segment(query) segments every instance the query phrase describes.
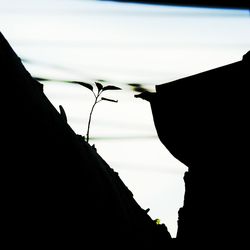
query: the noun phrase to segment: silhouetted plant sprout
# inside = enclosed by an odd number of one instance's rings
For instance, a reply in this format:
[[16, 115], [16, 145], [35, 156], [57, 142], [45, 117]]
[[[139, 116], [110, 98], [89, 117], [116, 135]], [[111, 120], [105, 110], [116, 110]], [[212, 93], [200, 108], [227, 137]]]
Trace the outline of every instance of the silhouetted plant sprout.
[[[102, 82], [103, 83], [107, 82], [106, 81], [101, 79], [95, 82], [95, 87], [96, 85], [97, 90], [95, 93], [94, 88], [91, 84], [84, 82], [79, 81], [63, 80], [59, 80], [51, 79], [47, 78], [37, 77], [34, 76], [33, 78], [38, 81], [44, 81], [42, 82], [53, 81], [57, 81], [61, 82], [68, 83], [78, 84], [90, 90], [93, 94], [95, 98], [95, 100], [90, 112], [89, 117], [87, 130], [86, 137], [86, 141], [89, 142], [89, 134], [92, 116], [94, 108], [98, 102], [105, 101], [113, 102], [117, 103], [119, 101], [108, 98], [104, 97], [101, 97], [101, 95], [104, 91], [111, 90], [121, 90], [121, 88], [111, 85], [103, 86]], [[67, 122], [67, 118], [66, 113], [62, 106], [63, 105], [59, 105], [60, 112], [61, 116], [65, 122]]]
[[90, 84], [82, 82], [74, 81], [71, 82], [74, 83], [75, 83], [80, 85], [90, 90], [93, 94], [95, 99], [90, 111], [89, 117], [87, 130], [86, 137], [86, 141], [89, 142], [89, 138], [90, 128], [92, 116], [94, 109], [98, 102], [105, 101], [113, 102], [117, 103], [119, 101], [108, 98], [104, 97], [101, 97], [101, 96], [104, 91], [111, 90], [121, 90], [121, 88], [111, 85], [104, 86], [99, 82], [95, 82], [95, 85], [97, 89], [97, 91], [94, 91], [94, 87]]

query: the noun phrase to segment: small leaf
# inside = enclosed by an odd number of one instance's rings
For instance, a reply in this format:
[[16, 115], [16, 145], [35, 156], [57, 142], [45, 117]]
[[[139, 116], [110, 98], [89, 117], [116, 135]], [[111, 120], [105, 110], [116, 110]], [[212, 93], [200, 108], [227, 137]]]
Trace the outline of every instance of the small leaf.
[[109, 86], [105, 86], [103, 89], [103, 91], [108, 90], [121, 90], [121, 88], [111, 85], [107, 85]]
[[127, 85], [131, 86], [132, 90], [138, 92], [144, 92], [148, 90], [141, 85], [143, 84], [131, 83]]
[[109, 98], [102, 97], [101, 100], [109, 101], [112, 102], [116, 102], [117, 104], [118, 100], [109, 99]]
[[98, 89], [98, 93], [103, 89], [103, 85], [100, 83], [99, 82], [95, 82], [96, 85]]
[[103, 82], [101, 83], [106, 82], [108, 82], [106, 80], [102, 79], [97, 79], [97, 82]]
[[53, 81], [51, 79], [38, 77], [33, 77], [35, 80], [40, 81]]
[[157, 225], [160, 225], [161, 223], [160, 218], [159, 220], [158, 218], [154, 220]]
[[90, 84], [84, 82], [76, 81], [71, 81], [71, 83], [78, 84], [91, 90], [92, 92], [93, 90], [93, 86]]

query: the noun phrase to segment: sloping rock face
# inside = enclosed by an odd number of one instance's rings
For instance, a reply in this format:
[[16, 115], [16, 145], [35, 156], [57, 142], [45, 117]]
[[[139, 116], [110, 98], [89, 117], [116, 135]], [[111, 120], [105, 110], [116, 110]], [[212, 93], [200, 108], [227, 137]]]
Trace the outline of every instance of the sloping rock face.
[[74, 132], [53, 106], [43, 93], [43, 86], [32, 78], [1, 33], [0, 34], [0, 67], [2, 92], [2, 103], [1, 156], [2, 160], [1, 171], [2, 194], [1, 199], [1, 215], [2, 237], [9, 248], [18, 246], [28, 248], [49, 247], [65, 247], [69, 249], [81, 248], [94, 249], [106, 248], [111, 249], [128, 249], [136, 247], [140, 249], [153, 249], [161, 247], [169, 248], [171, 237], [165, 225], [157, 225], [138, 204], [134, 199], [132, 194], [119, 177], [108, 165], [95, 150]]
[[208, 247], [231, 245], [239, 246], [248, 243], [247, 234], [249, 214], [248, 205], [249, 189], [248, 184], [249, 180], [247, 170], [249, 163], [249, 87], [249, 73], [250, 67], [249, 52], [243, 56], [243, 60], [237, 62], [168, 83], [156, 86], [156, 93], [143, 95], [151, 104], [155, 124], [160, 140], [172, 154], [189, 168], [184, 177], [186, 187], [183, 207], [179, 211], [178, 229], [176, 241], [181, 246], [195, 247], [202, 249]]

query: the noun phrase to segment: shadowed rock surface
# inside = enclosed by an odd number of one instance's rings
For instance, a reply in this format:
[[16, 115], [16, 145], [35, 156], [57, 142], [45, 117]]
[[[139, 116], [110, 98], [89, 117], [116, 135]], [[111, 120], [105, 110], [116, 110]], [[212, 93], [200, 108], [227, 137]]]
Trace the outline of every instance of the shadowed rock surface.
[[249, 244], [247, 235], [249, 216], [248, 202], [249, 192], [249, 178], [247, 172], [249, 164], [249, 91], [250, 51], [243, 56], [243, 60], [165, 84], [156, 85], [156, 93], [143, 93], [137, 96], [150, 101], [155, 124], [160, 140], [172, 154], [189, 168], [184, 177], [185, 183], [185, 197], [183, 206], [179, 211], [178, 229], [176, 242], [183, 247], [196, 247], [201, 250], [207, 247], [231, 245], [242, 246]]
[[95, 150], [70, 128], [64, 116], [60, 115], [43, 93], [43, 86], [32, 78], [1, 33], [0, 34], [0, 65], [2, 93], [2, 110], [3, 110], [1, 135], [1, 177], [2, 181], [1, 214], [2, 237], [9, 248], [16, 247], [22, 247], [35, 249], [39, 247], [54, 248], [65, 247], [69, 249], [83, 248], [92, 249], [152, 249], [169, 246], [171, 238], [165, 224], [157, 225], [138, 204], [134, 199], [132, 194], [119, 177], [117, 173], [107, 164]]

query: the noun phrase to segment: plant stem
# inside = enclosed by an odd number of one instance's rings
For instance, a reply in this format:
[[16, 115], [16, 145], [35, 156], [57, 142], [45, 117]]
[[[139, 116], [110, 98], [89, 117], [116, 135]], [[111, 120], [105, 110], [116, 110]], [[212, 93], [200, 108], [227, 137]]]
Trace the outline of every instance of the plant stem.
[[96, 95], [93, 91], [92, 93], [93, 93], [95, 97], [95, 101], [91, 109], [89, 117], [87, 132], [86, 137], [86, 141], [89, 142], [89, 135], [90, 127], [92, 116], [93, 111], [96, 104], [102, 100], [97, 101], [99, 100], [98, 99], [102, 91], [98, 91], [100, 92]]
[[89, 142], [89, 134], [91, 121], [92, 115], [94, 108], [97, 103], [97, 99], [96, 99], [91, 109], [89, 117], [88, 125], [86, 137], [86, 141]]

